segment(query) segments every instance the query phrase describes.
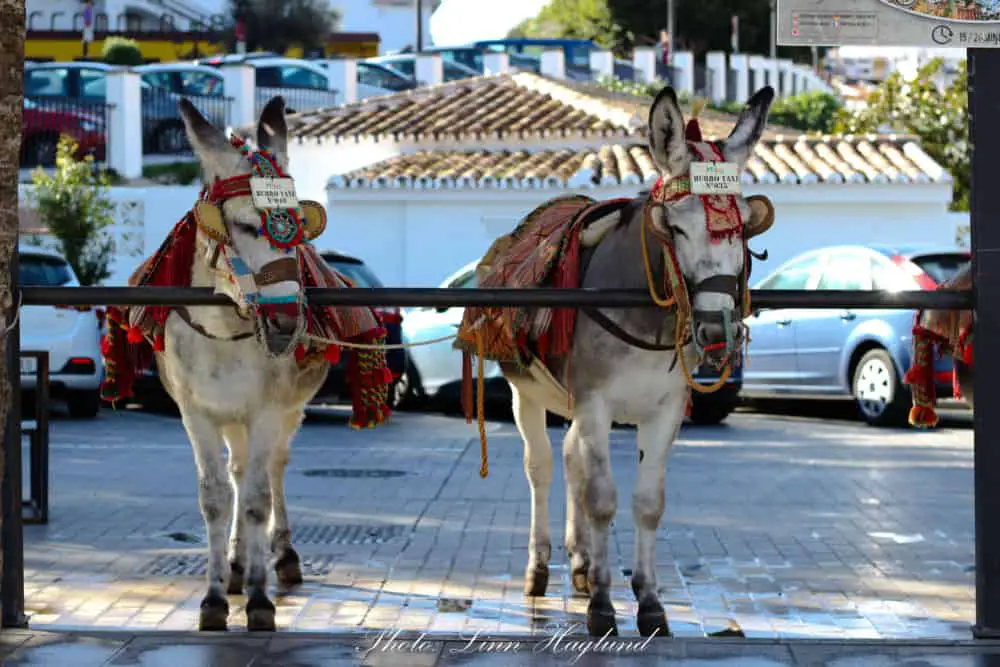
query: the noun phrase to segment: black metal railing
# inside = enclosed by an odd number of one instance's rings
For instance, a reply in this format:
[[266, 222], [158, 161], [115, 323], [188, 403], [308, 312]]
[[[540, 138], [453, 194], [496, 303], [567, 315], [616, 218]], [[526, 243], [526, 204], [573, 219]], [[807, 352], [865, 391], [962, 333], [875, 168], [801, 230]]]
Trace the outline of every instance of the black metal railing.
[[55, 96], [25, 96], [23, 113], [20, 164], [22, 168], [45, 167], [54, 167], [60, 138], [65, 134], [77, 142], [77, 157], [81, 159], [85, 155], [92, 155], [97, 163], [104, 163], [110, 151], [110, 117], [111, 105], [103, 102], [80, 101]]
[[[657, 307], [644, 289], [471, 288], [384, 288], [338, 289], [306, 288], [306, 299], [316, 305], [393, 306], [404, 307], [527, 306], [623, 308], [628, 307]], [[754, 309], [801, 308], [911, 309], [969, 309], [973, 307], [972, 291], [940, 291], [770, 290], [752, 290], [751, 298]], [[142, 287], [22, 287], [24, 305], [189, 305], [229, 305], [232, 300], [207, 288]]]
[[[191, 153], [191, 149], [178, 108], [179, 96], [160, 89], [143, 90], [142, 120], [143, 128], [143, 154], [148, 155], [170, 155]], [[217, 96], [185, 95], [184, 97], [197, 107], [208, 120], [218, 127], [226, 127], [231, 119], [233, 99], [229, 97]]]
[[336, 106], [339, 95], [339, 91], [302, 88], [272, 87], [262, 85], [257, 87], [255, 105], [257, 115], [274, 95], [282, 95], [285, 100], [287, 113], [295, 113]]
[[734, 69], [730, 68], [727, 72], [726, 81], [726, 92], [724, 101], [729, 102], [733, 101], [737, 99], [737, 83]]

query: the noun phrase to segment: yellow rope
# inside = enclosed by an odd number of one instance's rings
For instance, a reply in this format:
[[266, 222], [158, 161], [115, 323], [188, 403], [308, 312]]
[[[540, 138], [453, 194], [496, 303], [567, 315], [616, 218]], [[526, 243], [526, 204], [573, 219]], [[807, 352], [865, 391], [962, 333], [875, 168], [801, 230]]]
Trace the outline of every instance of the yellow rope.
[[669, 298], [661, 298], [656, 292], [655, 283], [648, 248], [645, 225], [641, 225], [640, 233], [641, 237], [642, 252], [643, 260], [647, 282], [647, 287], [651, 298], [655, 304], [665, 308], [676, 305], [676, 294], [671, 294]]

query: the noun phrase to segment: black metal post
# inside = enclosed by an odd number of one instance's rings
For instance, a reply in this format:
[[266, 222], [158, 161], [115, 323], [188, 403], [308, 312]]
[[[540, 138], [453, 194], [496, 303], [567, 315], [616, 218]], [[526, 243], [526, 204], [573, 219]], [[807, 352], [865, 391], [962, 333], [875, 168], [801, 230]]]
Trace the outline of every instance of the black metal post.
[[11, 260], [10, 278], [13, 304], [4, 322], [16, 322], [7, 334], [5, 355], [7, 379], [11, 389], [3, 442], [4, 477], [0, 492], [0, 501], [2, 505], [2, 530], [0, 536], [2, 543], [3, 562], [0, 574], [0, 590], [2, 597], [0, 604], [0, 627], [9, 628], [25, 628], [28, 624], [25, 614], [22, 498], [21, 421], [20, 351], [18, 307], [19, 275], [16, 245]]
[[968, 84], [971, 156], [971, 239], [975, 311], [975, 364], [974, 393], [983, 398], [974, 413], [974, 475], [976, 578], [976, 622], [972, 632], [976, 638], [1000, 638], [1000, 526], [997, 522], [1000, 512], [1000, 412], [992, 408], [993, 398], [998, 396], [989, 385], [1000, 364], [1000, 345], [994, 344], [1000, 332], [1000, 225], [1000, 197], [996, 191], [994, 158], [1000, 151], [1000, 126], [995, 125], [1000, 112], [1000, 49], [970, 49], [968, 53], [969, 84]]
[[423, 0], [416, 0], [416, 40], [415, 49], [418, 54], [423, 52]]

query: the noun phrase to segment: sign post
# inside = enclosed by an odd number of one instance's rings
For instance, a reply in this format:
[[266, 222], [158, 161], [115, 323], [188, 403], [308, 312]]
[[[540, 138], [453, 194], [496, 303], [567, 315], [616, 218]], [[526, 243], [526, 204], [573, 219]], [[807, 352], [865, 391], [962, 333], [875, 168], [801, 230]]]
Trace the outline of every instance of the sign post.
[[962, 4], [946, 2], [932, 4], [914, 0], [778, 0], [778, 44], [790, 46], [836, 46], [861, 45], [930, 48], [955, 47], [968, 49], [968, 97], [971, 168], [970, 224], [975, 307], [975, 353], [974, 394], [978, 399], [974, 417], [974, 478], [976, 597], [976, 618], [971, 633], [978, 639], [1000, 639], [1000, 483], [1000, 400], [988, 384], [1000, 369], [1000, 317], [1000, 194], [996, 191], [993, 159], [1000, 151], [1000, 53], [1000, 10], [992, 0], [971, 0]]

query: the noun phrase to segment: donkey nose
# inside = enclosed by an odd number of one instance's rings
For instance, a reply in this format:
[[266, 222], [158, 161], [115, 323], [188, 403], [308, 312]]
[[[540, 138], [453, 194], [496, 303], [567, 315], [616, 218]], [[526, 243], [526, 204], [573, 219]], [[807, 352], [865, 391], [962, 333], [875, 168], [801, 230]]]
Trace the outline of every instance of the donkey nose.
[[697, 328], [696, 335], [696, 340], [702, 347], [726, 342], [726, 332], [723, 324], [715, 322], [701, 322]]
[[276, 333], [283, 335], [292, 335], [296, 330], [298, 323], [297, 313], [293, 311], [294, 306], [290, 307], [285, 307], [280, 306], [268, 308], [265, 311], [268, 326]]

